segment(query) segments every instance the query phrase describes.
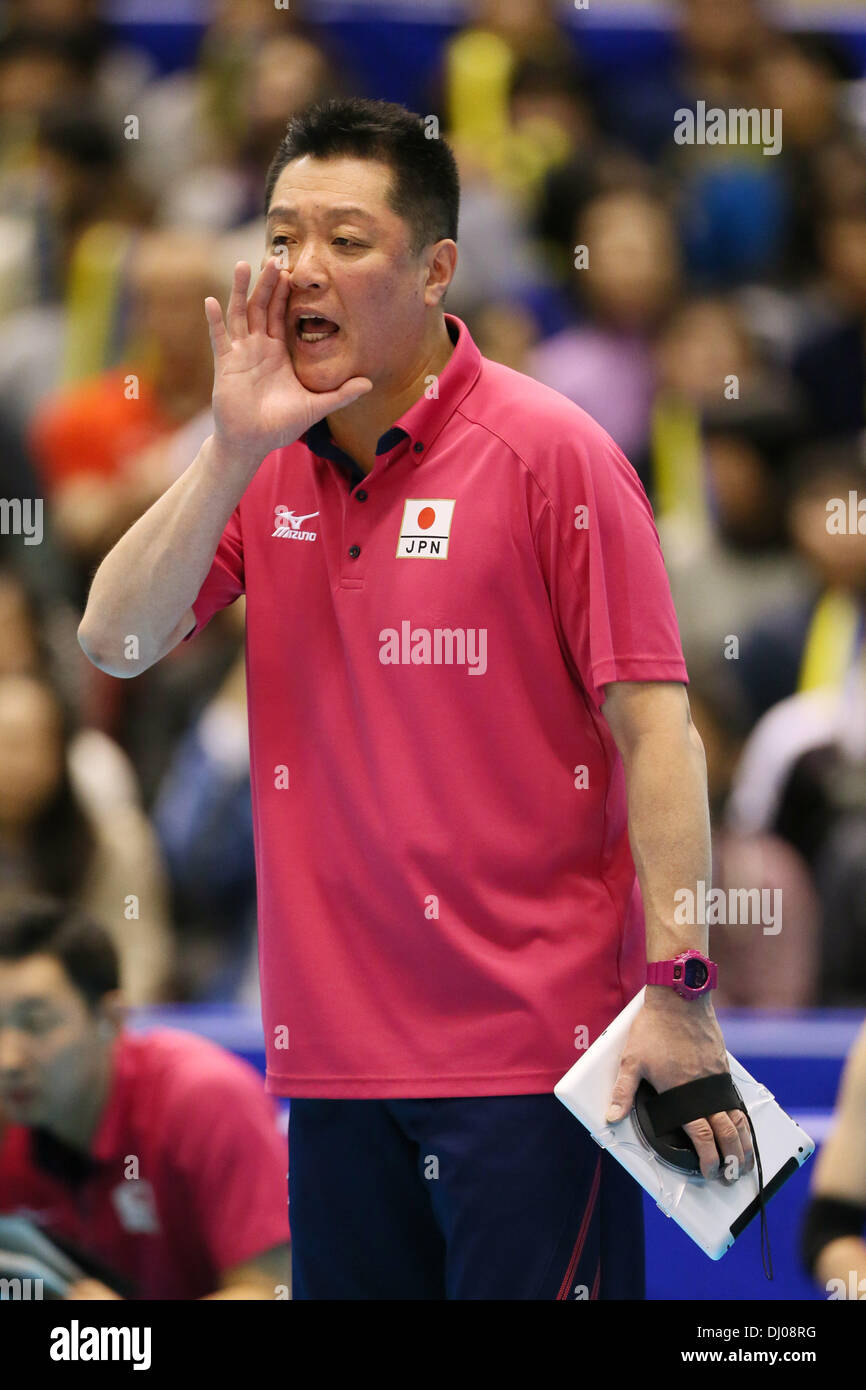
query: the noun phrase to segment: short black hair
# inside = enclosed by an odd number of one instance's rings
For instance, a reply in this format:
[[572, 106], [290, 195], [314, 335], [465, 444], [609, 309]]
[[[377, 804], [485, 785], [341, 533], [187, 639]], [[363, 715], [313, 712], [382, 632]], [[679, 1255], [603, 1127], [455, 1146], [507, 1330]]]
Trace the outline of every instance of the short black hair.
[[866, 448], [860, 433], [834, 436], [808, 443], [795, 453], [791, 468], [790, 491], [792, 499], [803, 497], [824, 498], [831, 487], [844, 491], [862, 489], [866, 480]]
[[106, 993], [120, 987], [119, 955], [107, 930], [83, 912], [55, 898], [45, 895], [14, 893], [0, 897], [0, 960], [19, 961], [35, 955], [50, 955], [60, 962], [71, 982], [84, 997], [91, 1012]]
[[286, 164], [306, 156], [322, 160], [339, 157], [351, 157], [382, 161], [393, 170], [388, 202], [392, 210], [410, 225], [412, 254], [418, 256], [425, 246], [444, 238], [457, 240], [460, 189], [458, 170], [452, 150], [438, 134], [429, 137], [425, 119], [398, 104], [362, 98], [333, 98], [313, 105], [290, 119], [284, 136], [267, 172], [265, 196], [265, 214], [269, 209], [275, 184]]
[[701, 431], [704, 439], [733, 438], [751, 446], [771, 472], [784, 479], [796, 448], [802, 440], [806, 424], [801, 406], [782, 379], [772, 383], [772, 390], [758, 387], [748, 398], [720, 402], [706, 409], [701, 416]]
[[117, 141], [103, 119], [94, 113], [64, 104], [47, 107], [40, 115], [38, 121], [38, 144], [68, 162], [83, 168], [109, 172], [121, 163], [121, 152]]

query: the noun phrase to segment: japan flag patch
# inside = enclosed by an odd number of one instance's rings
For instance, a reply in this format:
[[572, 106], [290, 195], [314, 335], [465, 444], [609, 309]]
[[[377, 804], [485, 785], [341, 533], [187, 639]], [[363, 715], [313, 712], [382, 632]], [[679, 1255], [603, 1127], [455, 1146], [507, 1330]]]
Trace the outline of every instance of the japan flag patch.
[[447, 558], [451, 525], [456, 499], [439, 499], [406, 499], [396, 553], [397, 557]]

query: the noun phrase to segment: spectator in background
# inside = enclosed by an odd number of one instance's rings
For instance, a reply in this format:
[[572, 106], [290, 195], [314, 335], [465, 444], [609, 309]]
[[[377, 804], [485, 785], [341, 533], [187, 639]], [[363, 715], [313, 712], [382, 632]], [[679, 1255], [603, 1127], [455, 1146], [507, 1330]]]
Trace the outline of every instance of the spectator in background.
[[510, 126], [503, 169], [498, 172], [499, 181], [525, 209], [538, 200], [542, 182], [549, 172], [589, 149], [595, 133], [595, 120], [582, 71], [570, 49], [563, 43], [557, 51], [543, 51], [540, 55], [523, 57], [514, 69], [509, 88], [508, 120]]
[[[258, 214], [260, 199], [255, 190], [267, 171], [269, 159], [264, 153], [279, 139], [290, 112], [319, 95], [334, 95], [343, 82], [323, 38], [303, 21], [301, 0], [294, 0], [288, 10], [242, 0], [219, 0], [213, 6], [192, 67], [174, 71], [149, 85], [136, 105], [145, 137], [133, 144], [129, 152], [132, 167], [158, 204], [157, 220], [164, 225], [203, 226], [212, 235], [215, 229], [237, 228]], [[264, 133], [282, 111], [282, 123], [274, 135]]]
[[162, 1028], [137, 1036], [124, 1027], [125, 998], [120, 988], [117, 954], [108, 935], [93, 921], [53, 900], [25, 898], [5, 902], [0, 913], [0, 1211], [29, 1215], [89, 1276], [71, 1287], [66, 1299], [272, 1299], [289, 1294], [291, 1283], [284, 1139], [278, 1133], [273, 1102], [264, 1093], [261, 1079], [248, 1064], [194, 1034]]
[[[745, 712], [729, 670], [690, 659], [690, 707], [706, 753], [713, 850], [712, 886], [722, 890], [726, 903], [736, 904], [737, 921], [727, 921], [729, 913], [709, 926], [710, 954], [719, 966], [718, 1007], [805, 1008], [816, 1004], [820, 990], [820, 906], [807, 863], [788, 842], [764, 828], [759, 833], [740, 833], [725, 823], [725, 809], [735, 770], [748, 728]], [[764, 917], [764, 905], [770, 904], [769, 920]]]
[[819, 217], [818, 232], [822, 272], [810, 328], [794, 353], [793, 370], [802, 386], [809, 409], [812, 434], [817, 438], [850, 434], [866, 428], [866, 187], [853, 193], [850, 200], [827, 207]]
[[151, 75], [152, 65], [142, 51], [126, 45], [108, 18], [102, 12], [106, 7], [97, 0], [6, 0], [3, 17], [12, 35], [24, 30], [43, 46], [57, 40], [73, 58], [100, 106], [110, 111], [112, 98], [118, 92], [127, 99], [121, 103], [122, 110], [128, 110], [128, 99]]
[[173, 942], [168, 919], [164, 873], [153, 833], [140, 808], [127, 798], [100, 799], [98, 769], [73, 760], [74, 719], [47, 678], [33, 674], [0, 675], [0, 888], [53, 894], [80, 905], [108, 929], [121, 957], [125, 985], [131, 1002], [139, 1005], [167, 998], [173, 965]]
[[613, 73], [605, 91], [604, 126], [643, 157], [655, 162], [671, 153], [675, 111], [702, 98], [711, 106], [753, 106], [751, 78], [757, 58], [766, 49], [770, 36], [765, 9], [759, 0], [677, 0], [674, 15], [675, 28], [673, 62], [655, 65], [652, 70], [630, 70], [622, 78]]
[[50, 297], [55, 287], [55, 268], [40, 222], [43, 195], [41, 173], [36, 155], [39, 121], [50, 105], [61, 101], [81, 108], [87, 99], [87, 82], [77, 59], [59, 34], [20, 29], [7, 32], [0, 41], [0, 230], [0, 316]]
[[481, 162], [494, 177], [508, 176], [508, 155], [512, 133], [511, 92], [515, 71], [523, 59], [561, 59], [564, 41], [552, 0], [475, 0], [470, 21], [448, 42], [443, 56], [441, 101], [434, 101], [433, 110], [443, 110], [450, 140], [459, 159], [461, 153]]
[[222, 1000], [242, 997], [258, 1005], [256, 946], [256, 892], [246, 691], [246, 664], [244, 644], [245, 601], [243, 597], [225, 610], [226, 619], [235, 626], [239, 647], [227, 674], [203, 711], [178, 742], [155, 799], [152, 815], [173, 889], [174, 912], [181, 948], [177, 989], [179, 998]]
[[825, 205], [822, 170], [825, 159], [841, 143], [855, 150], [855, 130], [844, 109], [845, 81], [854, 77], [856, 70], [841, 47], [820, 35], [777, 35], [757, 57], [755, 75], [757, 107], [782, 111], [783, 148], [776, 158], [786, 184], [790, 212], [785, 231], [785, 250], [778, 267], [779, 279], [799, 285], [812, 275], [818, 251], [815, 221], [817, 211]]
[[168, 230], [146, 234], [136, 246], [129, 273], [132, 298], [132, 337], [124, 364], [46, 401], [33, 417], [30, 436], [33, 455], [52, 508], [58, 534], [76, 565], [82, 593], [93, 565], [149, 504], [165, 483], [161, 474], [150, 480], [128, 469], [137, 453], [209, 409], [212, 386], [207, 329], [201, 310], [203, 296], [220, 291], [220, 281], [201, 234]]
[[705, 412], [712, 412], [730, 397], [730, 384], [735, 381], [744, 400], [750, 396], [760, 371], [755, 346], [735, 305], [723, 296], [689, 297], [676, 308], [660, 331], [655, 352], [656, 389], [652, 412], [649, 490], [666, 546], [671, 544], [674, 532], [678, 542], [690, 548], [696, 535], [703, 541], [708, 531], [704, 461], [701, 419]]
[[687, 662], [716, 663], [737, 659], [740, 649], [731, 647], [768, 611], [808, 598], [810, 587], [801, 562], [791, 551], [787, 529], [787, 493], [789, 460], [800, 430], [800, 417], [792, 402], [785, 404], [784, 380], [764, 389], [752, 382], [743, 399], [720, 400], [701, 417], [704, 514], [680, 518], [681, 525], [660, 526], [669, 576]]
[[841, 684], [805, 691], [779, 702], [757, 723], [745, 747], [732, 790], [728, 820], [736, 834], [754, 836], [768, 831], [784, 839], [800, 854], [815, 876], [821, 904], [821, 959], [817, 1003], [834, 1006], [862, 1006], [866, 1001], [866, 938], [864, 908], [866, 897], [866, 652], [863, 648]]
[[862, 1299], [866, 1281], [866, 1142], [866, 1024], [862, 1024], [846, 1060], [830, 1130], [817, 1155], [810, 1181], [810, 1201], [800, 1221], [800, 1257], [807, 1272], [829, 1298]]
[[34, 128], [30, 173], [35, 191], [31, 202], [17, 214], [40, 258], [39, 288], [18, 311], [7, 315], [0, 329], [0, 406], [22, 434], [33, 412], [53, 390], [98, 372], [117, 359], [119, 278], [135, 227], [148, 222], [150, 208], [127, 174], [121, 141], [83, 98], [78, 104], [54, 104], [42, 111]]
[[237, 83], [235, 124], [230, 137], [221, 139], [211, 158], [183, 171], [162, 189], [157, 217], [162, 224], [200, 227], [209, 233], [241, 227], [260, 217], [261, 187], [270, 162], [271, 152], [283, 134], [288, 116], [315, 101], [337, 93], [340, 84], [324, 50], [311, 39], [289, 31], [266, 37], [247, 59]]
[[[650, 195], [664, 190], [664, 182], [652, 168], [609, 140], [606, 129], [603, 133], [595, 120], [587, 122], [585, 138], [572, 146], [567, 160], [548, 169], [536, 199], [532, 229], [542, 250], [545, 261], [563, 285], [572, 290], [574, 269], [574, 229], [587, 203], [598, 196], [628, 190], [641, 190]], [[573, 306], [573, 293], [569, 297]]]
[[42, 195], [37, 214], [43, 220], [37, 235], [51, 243], [45, 248], [55, 278], [51, 299], [67, 290], [73, 270], [75, 252], [85, 231], [94, 226], [115, 222], [118, 231], [140, 225], [150, 218], [152, 209], [130, 178], [123, 157], [120, 139], [99, 115], [79, 106], [52, 104], [40, 115], [35, 151]]
[[470, 331], [482, 355], [518, 371], [528, 373], [528, 362], [531, 351], [538, 341], [538, 325], [534, 315], [523, 303], [516, 299], [497, 299], [479, 307], [469, 320]]
[[677, 20], [677, 44], [673, 64], [661, 64], [650, 74], [640, 71], [613, 78], [604, 94], [604, 125], [611, 135], [663, 169], [677, 188], [677, 206], [682, 256], [692, 283], [706, 290], [730, 288], [773, 273], [784, 247], [790, 210], [789, 189], [775, 158], [764, 158], [759, 144], [676, 143], [677, 113], [703, 100], [708, 108], [760, 108], [755, 64], [774, 39], [761, 0], [679, 0]]
[[582, 311], [582, 321], [539, 343], [529, 357], [530, 374], [578, 404], [602, 424], [646, 479], [654, 383], [654, 338], [678, 291], [679, 271], [675, 230], [663, 201], [638, 189], [601, 194], [586, 203], [574, 229], [574, 246], [585, 249], [586, 259], [572, 271], [575, 297]]
[[260, 189], [267, 176], [271, 150], [280, 142], [288, 117], [308, 103], [344, 93], [347, 84], [341, 66], [333, 59], [319, 34], [314, 34], [301, 25], [291, 25], [261, 39], [250, 53], [236, 87], [237, 128], [229, 146], [231, 157], [227, 161], [223, 149], [221, 167], [211, 163], [210, 176], [200, 180], [195, 172], [166, 191], [161, 210], [162, 220], [187, 222], [226, 230], [218, 246], [221, 267], [228, 282], [238, 259], [257, 263], [261, 255], [261, 220]]
[[[862, 534], [848, 525], [849, 492], [863, 498], [865, 472], [863, 442], [857, 438], [808, 447], [795, 458], [788, 490], [788, 527], [799, 562], [803, 566], [810, 585], [805, 598], [794, 595], [782, 607], [764, 613], [744, 635], [736, 668], [753, 721], [787, 696], [824, 687], [839, 689], [863, 648], [866, 599], [866, 548]], [[837, 503], [844, 508], [844, 531], [832, 525], [828, 505]]]
[[[60, 611], [13, 570], [0, 567], [0, 675], [27, 675], [45, 678], [57, 691], [64, 707], [80, 712], [82, 690], [80, 649], [74, 639], [75, 627], [70, 636], [65, 605]], [[75, 720], [67, 751], [71, 782], [81, 804], [105, 815], [115, 806], [140, 806], [140, 794], [132, 764], [117, 744], [99, 729], [82, 724], [80, 720]]]
[[[29, 544], [25, 536], [15, 534], [14, 529], [0, 530], [0, 569], [14, 571], [41, 600], [55, 608], [62, 608], [67, 602], [66, 596], [72, 589], [70, 570], [54, 535], [53, 517], [41, 498], [41, 490], [20, 430], [8, 416], [0, 403], [0, 496], [10, 502], [17, 498], [22, 507], [22, 521], [25, 508], [31, 507], [30, 517], [33, 523], [41, 516], [41, 539], [39, 544]], [[70, 623], [73, 617], [73, 610], [69, 604]]]
[[[548, 287], [552, 278], [531, 238], [529, 222], [511, 194], [496, 186], [487, 169], [468, 149], [454, 151], [460, 173], [463, 196], [460, 215], [461, 261], [449, 290], [449, 307], [459, 316], [472, 317], [492, 300], [500, 298], [506, 286], [509, 295], [534, 315], [537, 308], [547, 309]], [[554, 310], [556, 327], [561, 326], [562, 312]]]
[[573, 157], [588, 137], [593, 120], [580, 69], [557, 22], [551, 0], [498, 3], [480, 0], [469, 24], [446, 45], [438, 78], [427, 98], [426, 110], [443, 114], [443, 127], [457, 159], [461, 181], [461, 258], [448, 294], [452, 311], [469, 319], [507, 286], [510, 297], [519, 297], [529, 312], [540, 312], [548, 333], [562, 325], [564, 306], [530, 232], [546, 172]]

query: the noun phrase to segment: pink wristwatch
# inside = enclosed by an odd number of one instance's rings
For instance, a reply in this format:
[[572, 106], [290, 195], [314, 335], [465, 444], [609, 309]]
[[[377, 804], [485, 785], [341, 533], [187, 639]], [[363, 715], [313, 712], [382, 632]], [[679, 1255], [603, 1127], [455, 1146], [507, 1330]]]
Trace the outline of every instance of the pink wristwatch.
[[698, 999], [717, 987], [718, 965], [696, 950], [687, 950], [673, 959], [648, 963], [646, 981], [647, 985], [664, 985], [672, 987], [681, 997], [691, 1000]]

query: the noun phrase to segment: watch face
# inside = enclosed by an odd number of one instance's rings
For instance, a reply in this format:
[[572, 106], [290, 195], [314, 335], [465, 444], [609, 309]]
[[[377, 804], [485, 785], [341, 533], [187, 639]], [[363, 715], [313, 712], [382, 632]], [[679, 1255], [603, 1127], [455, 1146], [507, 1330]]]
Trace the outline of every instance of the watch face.
[[694, 989], [700, 988], [707, 983], [709, 973], [707, 967], [703, 961], [692, 958], [685, 962], [685, 968], [684, 981], [687, 987]]

